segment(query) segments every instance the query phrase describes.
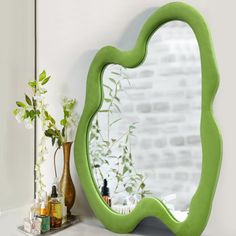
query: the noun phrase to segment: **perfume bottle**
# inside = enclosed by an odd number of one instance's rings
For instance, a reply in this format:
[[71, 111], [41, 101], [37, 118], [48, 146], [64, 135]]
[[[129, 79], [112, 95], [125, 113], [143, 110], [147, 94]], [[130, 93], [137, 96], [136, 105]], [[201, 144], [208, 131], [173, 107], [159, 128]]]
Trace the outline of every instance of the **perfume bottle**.
[[58, 200], [61, 202], [62, 206], [62, 224], [64, 224], [67, 220], [67, 207], [65, 205], [65, 199], [62, 193], [60, 194], [59, 192], [60, 196], [59, 198], [58, 196]]
[[62, 205], [60, 201], [58, 199], [57, 189], [55, 185], [52, 186], [52, 191], [51, 198], [49, 202], [50, 216], [50, 227], [53, 228], [57, 228], [61, 227], [62, 223]]
[[67, 220], [67, 206], [65, 204], [65, 198], [61, 190], [60, 185], [58, 178], [54, 178], [53, 185], [55, 185], [57, 189], [58, 199], [61, 202], [62, 206], [62, 224], [64, 224]]
[[41, 234], [41, 226], [42, 222], [41, 219], [37, 218], [33, 218], [31, 222], [32, 222], [32, 229], [31, 234], [33, 235], [37, 235]]
[[101, 191], [102, 196], [105, 202], [111, 207], [111, 199], [109, 193], [109, 188], [107, 186], [108, 184], [106, 179], [104, 179], [104, 183], [102, 188]]
[[50, 229], [50, 219], [48, 207], [47, 193], [45, 191], [42, 202], [41, 203], [40, 212], [40, 216], [37, 216], [37, 218], [41, 219], [41, 233], [45, 233], [49, 231]]
[[48, 216], [49, 215], [47, 203], [44, 201], [42, 201], [40, 209], [40, 216]]
[[32, 235], [39, 235], [41, 232], [41, 221], [42, 223], [41, 219], [37, 218], [34, 215], [33, 217], [34, 212], [30, 211], [30, 213], [29, 217], [24, 219], [24, 231]]
[[35, 217], [39, 215], [40, 215], [40, 200], [38, 196], [38, 194], [34, 200], [34, 203], [32, 208], [33, 212], [33, 216]]

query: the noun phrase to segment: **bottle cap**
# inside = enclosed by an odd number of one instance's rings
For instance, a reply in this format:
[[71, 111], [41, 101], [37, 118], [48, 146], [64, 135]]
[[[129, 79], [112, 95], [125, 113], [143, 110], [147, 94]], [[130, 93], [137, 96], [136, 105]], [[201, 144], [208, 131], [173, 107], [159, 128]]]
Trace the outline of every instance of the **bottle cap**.
[[109, 188], [107, 187], [107, 183], [108, 184], [106, 179], [104, 179], [104, 183], [102, 189], [101, 190], [102, 196], [109, 196]]
[[54, 185], [52, 186], [52, 190], [51, 197], [53, 198], [57, 198], [58, 197], [57, 190], [56, 186]]

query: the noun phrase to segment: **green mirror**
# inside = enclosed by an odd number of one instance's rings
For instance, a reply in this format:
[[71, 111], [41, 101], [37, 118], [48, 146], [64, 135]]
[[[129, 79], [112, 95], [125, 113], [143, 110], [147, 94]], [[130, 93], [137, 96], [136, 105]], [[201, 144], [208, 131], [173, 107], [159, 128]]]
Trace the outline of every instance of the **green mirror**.
[[171, 3], [157, 10], [147, 21], [143, 27], [133, 50], [122, 52], [112, 47], [105, 47], [98, 52], [91, 65], [88, 76], [86, 102], [77, 133], [75, 145], [75, 161], [82, 185], [94, 212], [107, 228], [115, 232], [124, 233], [132, 231], [143, 218], [150, 216], [155, 216], [168, 226], [171, 231], [177, 235], [200, 235], [206, 224], [209, 214], [220, 167], [221, 155], [221, 146], [219, 133], [211, 113], [211, 105], [218, 83], [218, 76], [210, 41], [209, 33], [202, 17], [191, 7], [182, 3]]

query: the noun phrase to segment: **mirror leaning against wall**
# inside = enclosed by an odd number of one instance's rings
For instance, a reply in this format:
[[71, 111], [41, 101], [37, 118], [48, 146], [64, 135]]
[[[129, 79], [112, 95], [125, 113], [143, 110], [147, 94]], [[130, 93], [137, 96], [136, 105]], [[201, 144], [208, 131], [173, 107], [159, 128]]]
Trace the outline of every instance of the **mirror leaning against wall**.
[[175, 234], [180, 236], [201, 235], [207, 223], [217, 183], [221, 161], [221, 140], [218, 129], [213, 117], [212, 108], [214, 97], [218, 87], [219, 78], [209, 31], [203, 18], [197, 10], [184, 3], [177, 2], [165, 5], [157, 10], [146, 20], [132, 49], [128, 51], [123, 51], [111, 46], [107, 46], [99, 50], [92, 62], [88, 74], [86, 99], [84, 108], [77, 131], [75, 146], [75, 162], [82, 186], [92, 209], [99, 220], [111, 231], [121, 233], [127, 233], [133, 231], [144, 218], [151, 216], [158, 218]]

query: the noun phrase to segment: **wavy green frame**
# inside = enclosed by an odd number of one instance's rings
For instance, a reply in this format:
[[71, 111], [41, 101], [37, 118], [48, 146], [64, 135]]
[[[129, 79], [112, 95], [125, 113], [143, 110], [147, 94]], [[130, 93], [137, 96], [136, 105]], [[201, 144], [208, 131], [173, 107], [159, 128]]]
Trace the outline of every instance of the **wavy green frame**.
[[[158, 218], [174, 233], [179, 236], [199, 236], [203, 231], [207, 223], [209, 217], [220, 170], [222, 148], [220, 135], [212, 114], [212, 105], [214, 97], [218, 87], [219, 77], [211, 43], [211, 38], [206, 24], [203, 18], [195, 9], [188, 5], [180, 2], [174, 2], [166, 5], [160, 8], [151, 15], [144, 25], [140, 33], [135, 46], [131, 51], [122, 51], [110, 46], [105, 47], [99, 50], [92, 62], [88, 73], [86, 99], [84, 108], [77, 131], [74, 150], [75, 156], [75, 163], [80, 180], [82, 186], [90, 205], [96, 216], [110, 231], [121, 233], [127, 233], [133, 231], [138, 224], [146, 217], [152, 216]], [[102, 199], [94, 182], [89, 163], [88, 148], [88, 134], [91, 123], [93, 117], [99, 109], [103, 101], [102, 74], [105, 67], [109, 64], [119, 64], [128, 68], [133, 68], [138, 66], [145, 59], [147, 45], [150, 38], [155, 31], [163, 24], [173, 20], [179, 20], [188, 23], [192, 28], [196, 36], [199, 46], [201, 59], [202, 77], [202, 102], [201, 125], [202, 159], [202, 169], [200, 182], [197, 190], [191, 201], [190, 205], [189, 214], [185, 221], [179, 222], [175, 219], [165, 206], [160, 200], [153, 198], [145, 198], [139, 202], [135, 209], [129, 215], [122, 215], [115, 212], [106, 205]]]

